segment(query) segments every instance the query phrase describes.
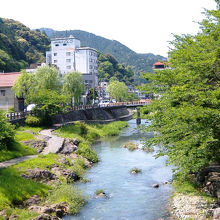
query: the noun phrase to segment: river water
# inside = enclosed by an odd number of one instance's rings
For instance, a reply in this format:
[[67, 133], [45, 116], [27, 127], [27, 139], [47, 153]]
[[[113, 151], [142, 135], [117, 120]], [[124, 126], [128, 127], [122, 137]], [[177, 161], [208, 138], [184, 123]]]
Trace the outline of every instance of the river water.
[[[128, 128], [124, 129], [120, 136], [104, 140], [100, 143], [93, 145], [93, 149], [95, 149], [101, 161], [87, 171], [86, 178], [92, 181], [91, 182], [85, 183], [79, 183], [75, 186], [79, 188], [89, 197], [88, 202], [80, 211], [78, 215], [74, 216], [68, 216], [63, 219], [68, 220], [151, 220], [156, 220], [160, 218], [166, 219], [168, 216], [168, 206], [169, 198], [172, 192], [172, 186], [168, 184], [163, 183], [173, 178], [171, 168], [165, 166], [166, 157], [156, 159], [152, 156], [156, 153], [147, 153], [140, 150], [136, 150], [132, 152], [121, 146], [124, 144], [130, 142], [137, 143], [141, 146], [141, 139], [144, 137], [148, 138], [153, 135], [150, 133], [142, 133], [139, 128], [137, 130], [136, 120], [130, 120]], [[95, 191], [98, 189], [103, 189], [109, 197], [106, 198], [95, 198]], [[132, 167], [136, 167], [142, 169], [142, 173], [134, 175], [129, 172]], [[151, 186], [156, 183], [160, 183], [160, 188], [154, 188]], [[148, 121], [143, 121], [142, 124], [148, 124]]]

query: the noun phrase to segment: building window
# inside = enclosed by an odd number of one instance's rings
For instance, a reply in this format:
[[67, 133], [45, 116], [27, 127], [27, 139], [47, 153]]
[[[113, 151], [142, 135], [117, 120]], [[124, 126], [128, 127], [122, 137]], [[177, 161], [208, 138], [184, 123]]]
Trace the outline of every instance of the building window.
[[66, 46], [68, 44], [64, 43], [63, 42], [63, 46]]
[[57, 56], [57, 53], [54, 53], [54, 56]]
[[54, 60], [54, 63], [57, 63], [57, 60]]
[[89, 68], [92, 69], [92, 65], [90, 65]]
[[71, 59], [66, 59], [66, 62], [69, 63], [71, 62]]
[[0, 91], [1, 93], [0, 92], [1, 96], [5, 96], [6, 91], [5, 90], [2, 90]]
[[94, 82], [92, 80], [88, 80], [90, 81], [88, 82], [92, 84]]
[[66, 52], [66, 56], [70, 56], [71, 54], [71, 52]]
[[60, 45], [59, 44], [55, 44], [56, 47]]
[[66, 66], [66, 69], [71, 69], [71, 68], [70, 64], [69, 66]]

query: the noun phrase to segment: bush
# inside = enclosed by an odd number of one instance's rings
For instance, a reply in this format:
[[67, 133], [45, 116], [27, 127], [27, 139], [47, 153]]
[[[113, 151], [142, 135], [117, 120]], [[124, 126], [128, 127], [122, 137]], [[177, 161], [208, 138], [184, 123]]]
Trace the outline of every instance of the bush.
[[6, 118], [2, 111], [0, 111], [0, 150], [4, 149], [8, 149], [6, 148], [9, 147], [10, 144], [14, 141], [14, 137], [15, 133], [14, 128], [10, 123], [8, 123]]
[[88, 131], [88, 129], [85, 123], [80, 123], [79, 125], [80, 131], [80, 135], [85, 136], [87, 135]]
[[94, 163], [98, 162], [98, 157], [95, 151], [91, 149], [89, 145], [81, 143], [80, 143], [78, 148], [76, 152], [79, 156], [80, 155], [85, 158]]
[[26, 117], [25, 122], [28, 126], [35, 127], [39, 126], [41, 123], [40, 117], [39, 119], [38, 117], [29, 115], [29, 116]]

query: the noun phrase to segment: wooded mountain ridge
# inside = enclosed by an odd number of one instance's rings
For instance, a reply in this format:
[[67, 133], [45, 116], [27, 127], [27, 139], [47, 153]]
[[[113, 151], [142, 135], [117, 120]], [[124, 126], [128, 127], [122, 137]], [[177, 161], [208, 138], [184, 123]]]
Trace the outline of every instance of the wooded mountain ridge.
[[130, 49], [126, 46], [115, 40], [110, 40], [105, 38], [85, 31], [79, 30], [58, 31], [48, 28], [42, 28], [38, 29], [40, 30], [44, 33], [46, 33], [49, 38], [62, 37], [67, 37], [70, 35], [72, 35], [80, 40], [82, 46], [86, 46], [94, 48], [103, 53], [112, 55], [122, 64], [126, 66], [130, 66], [133, 71], [137, 73], [144, 72], [152, 72], [152, 67], [155, 62], [159, 60], [166, 60], [166, 58], [162, 56], [158, 55], [155, 55], [151, 53], [141, 54], [137, 53]]
[[32, 30], [21, 23], [17, 21], [11, 20], [13, 19], [0, 18], [0, 72], [7, 72], [18, 71], [27, 67], [29, 64], [39, 62], [45, 62], [45, 53], [49, 48], [50, 44], [50, 40], [47, 36], [36, 30], [36, 31]]

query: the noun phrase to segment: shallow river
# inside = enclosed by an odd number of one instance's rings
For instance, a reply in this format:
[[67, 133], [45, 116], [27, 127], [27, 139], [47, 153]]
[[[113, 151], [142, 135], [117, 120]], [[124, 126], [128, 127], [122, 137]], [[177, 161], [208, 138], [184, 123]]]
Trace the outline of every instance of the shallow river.
[[[124, 144], [130, 142], [138, 143], [141, 147], [141, 137], [149, 137], [153, 134], [143, 134], [140, 130], [136, 129], [136, 120], [130, 120], [128, 128], [124, 129], [120, 137], [106, 139], [100, 143], [93, 145], [93, 147], [98, 154], [100, 161], [87, 172], [86, 178], [92, 181], [84, 184], [80, 183], [76, 185], [79, 188], [89, 197], [88, 202], [80, 211], [79, 215], [65, 217], [64, 220], [84, 220], [82, 219], [91, 220], [156, 220], [163, 217], [165, 220], [168, 215], [168, 204], [172, 189], [171, 185], [165, 185], [164, 182], [172, 179], [172, 175], [171, 168], [165, 166], [165, 158], [160, 158], [156, 159], [153, 157], [154, 153], [148, 153], [138, 150], [131, 152], [121, 146]], [[94, 195], [97, 189], [103, 189], [109, 197], [96, 199]], [[142, 173], [134, 175], [129, 172], [132, 167], [136, 167], [142, 169]], [[156, 183], [160, 183], [160, 188], [154, 188], [151, 186]], [[143, 125], [149, 122], [143, 121]]]

